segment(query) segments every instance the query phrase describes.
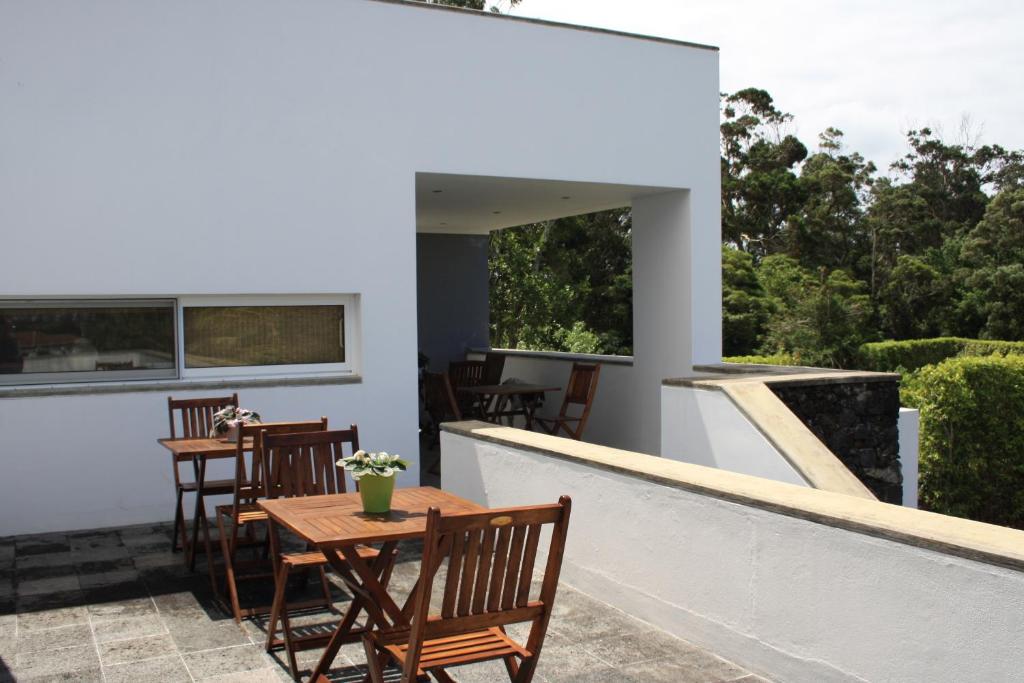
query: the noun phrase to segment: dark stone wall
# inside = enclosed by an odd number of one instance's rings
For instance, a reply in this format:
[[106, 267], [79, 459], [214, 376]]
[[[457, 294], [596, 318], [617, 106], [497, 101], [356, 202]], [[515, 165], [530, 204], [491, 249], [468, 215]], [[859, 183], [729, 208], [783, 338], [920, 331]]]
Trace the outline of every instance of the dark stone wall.
[[417, 303], [419, 350], [430, 359], [430, 369], [434, 371], [447, 370], [449, 361], [464, 360], [467, 347], [489, 347], [489, 302], [488, 235], [417, 234]]
[[775, 385], [770, 388], [832, 452], [882, 501], [898, 504], [902, 504], [902, 479], [898, 440], [899, 391], [898, 380], [851, 383], [831, 383], [811, 385]]

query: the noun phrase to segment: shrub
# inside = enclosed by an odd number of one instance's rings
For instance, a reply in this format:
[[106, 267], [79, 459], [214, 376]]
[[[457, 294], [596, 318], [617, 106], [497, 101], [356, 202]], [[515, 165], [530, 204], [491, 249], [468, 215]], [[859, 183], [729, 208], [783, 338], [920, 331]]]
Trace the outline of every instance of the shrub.
[[904, 404], [921, 410], [920, 475], [920, 500], [923, 508], [946, 514], [1024, 529], [1024, 356], [1000, 356], [952, 358], [937, 365], [922, 368], [904, 380], [901, 397]]
[[739, 356], [723, 357], [722, 361], [728, 363], [747, 364], [778, 365], [796, 365], [797, 361], [792, 355], [784, 353], [770, 355], [755, 355]]
[[858, 365], [861, 369], [886, 372], [901, 370], [910, 372], [925, 366], [937, 364], [949, 358], [960, 356], [978, 356], [1024, 354], [1024, 342], [976, 340], [954, 337], [938, 337], [940, 338], [876, 342], [864, 344], [860, 347], [858, 355]]

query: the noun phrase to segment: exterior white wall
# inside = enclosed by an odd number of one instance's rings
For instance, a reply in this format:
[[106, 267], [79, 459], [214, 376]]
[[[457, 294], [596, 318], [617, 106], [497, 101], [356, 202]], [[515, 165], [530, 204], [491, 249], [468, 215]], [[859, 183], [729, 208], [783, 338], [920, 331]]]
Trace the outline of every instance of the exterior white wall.
[[821, 524], [541, 454], [447, 433], [442, 435], [443, 488], [489, 506], [519, 505], [555, 501], [562, 493], [572, 496], [573, 508], [562, 578], [570, 585], [775, 680], [815, 683], [830, 681], [1016, 681], [1024, 665], [1024, 653], [1019, 644], [1020, 615], [1024, 612], [1024, 573]]
[[898, 436], [901, 467], [903, 478], [903, 506], [918, 508], [920, 414], [920, 410], [900, 407], [898, 422]]
[[737, 472], [803, 486], [809, 485], [784, 457], [742, 413], [723, 392], [703, 390], [688, 387], [662, 386], [662, 455], [670, 459]]
[[[339, 2], [256, 0], [192, 3], [57, 0], [0, 3], [0, 231], [0, 295], [10, 297], [97, 297], [225, 294], [360, 293], [363, 384], [316, 388], [242, 391], [242, 401], [267, 415], [304, 418], [325, 413], [338, 423], [359, 422], [368, 446], [411, 455], [417, 451], [415, 220], [414, 184], [417, 171], [686, 188], [689, 196], [689, 218], [675, 210], [673, 222], [688, 221], [689, 250], [673, 247], [678, 271], [692, 270], [682, 297], [706, 296], [662, 344], [680, 347], [703, 362], [714, 360], [714, 341], [689, 342], [697, 328], [718, 330], [718, 54], [709, 50], [412, 5], [351, 0]], [[171, 509], [165, 457], [152, 441], [167, 432], [161, 393], [0, 400], [0, 461], [5, 469], [0, 507], [6, 534], [166, 519]], [[90, 472], [90, 493], [70, 492], [49, 482], [53, 471]], [[657, 379], [682, 372], [691, 358], [681, 351], [673, 353], [673, 371], [649, 375]], [[494, 127], [514, 110], [517, 125]], [[631, 96], [610, 99], [627, 82]], [[690, 282], [701, 270], [702, 292]], [[653, 286], [641, 273], [641, 292]]]

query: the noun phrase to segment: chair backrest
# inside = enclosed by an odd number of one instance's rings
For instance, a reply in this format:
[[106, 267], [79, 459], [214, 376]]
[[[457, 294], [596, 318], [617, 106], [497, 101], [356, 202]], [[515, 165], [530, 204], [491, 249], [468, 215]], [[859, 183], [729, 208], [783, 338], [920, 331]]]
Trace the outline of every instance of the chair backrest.
[[468, 386], [476, 386], [482, 384], [482, 380], [485, 365], [484, 361], [472, 360], [468, 361], [450, 361], [448, 373], [452, 387], [456, 390], [461, 387]]
[[589, 417], [597, 387], [601, 364], [588, 364], [574, 363], [559, 414], [561, 418], [568, 417], [568, 410], [570, 405], [582, 405], [583, 409], [576, 424], [576, 430], [568, 430], [575, 439], [579, 439]]
[[359, 450], [357, 425], [351, 425], [349, 429], [295, 434], [262, 434], [264, 478], [267, 483], [268, 497], [274, 498], [346, 493], [345, 471], [337, 462]]
[[[563, 495], [557, 504], [515, 508], [495, 509], [480, 513], [441, 514], [436, 507], [428, 511], [420, 578], [412, 606], [410, 640], [404, 680], [413, 680], [424, 640], [476, 631], [486, 628], [527, 621], [533, 622], [526, 648], [533, 653], [539, 653], [547, 628], [558, 583], [571, 509], [571, 498]], [[543, 578], [537, 598], [531, 600], [531, 587], [543, 526], [553, 527]], [[429, 615], [434, 577], [447, 560], [447, 569], [439, 615]]]
[[[234, 393], [230, 396], [187, 399], [176, 399], [168, 396], [168, 409], [170, 438], [207, 438], [214, 427], [213, 415], [218, 411], [229, 406], [238, 407], [238, 394]], [[176, 428], [179, 421], [181, 426], [181, 432]], [[179, 416], [176, 421], [176, 412]]]
[[504, 354], [491, 353], [487, 353], [483, 362], [484, 364], [481, 381], [481, 385], [497, 385], [501, 384], [506, 358]]
[[[328, 426], [328, 418], [322, 417], [318, 420], [309, 421], [261, 423], [240, 426], [236, 448], [236, 461], [234, 491], [234, 504], [236, 509], [242, 502], [252, 502], [258, 498], [267, 496], [267, 488], [263, 464], [264, 450], [262, 440], [265, 435], [293, 434], [297, 433], [324, 432]], [[246, 439], [251, 437], [252, 441], [248, 464], [246, 457]]]
[[447, 373], [424, 373], [424, 386], [425, 408], [437, 425], [450, 417], [458, 421], [462, 419], [461, 411], [457, 402], [451, 382]]

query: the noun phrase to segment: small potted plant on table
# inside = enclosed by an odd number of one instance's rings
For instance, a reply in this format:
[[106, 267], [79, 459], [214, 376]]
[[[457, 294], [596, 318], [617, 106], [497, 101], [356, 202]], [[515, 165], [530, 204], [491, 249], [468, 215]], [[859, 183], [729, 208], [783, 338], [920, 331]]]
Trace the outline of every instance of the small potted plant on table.
[[390, 512], [396, 472], [407, 470], [408, 463], [397, 456], [385, 452], [369, 453], [359, 449], [351, 456], [339, 460], [338, 464], [351, 474], [358, 487], [363, 506], [364, 512], [374, 514]]
[[251, 410], [230, 406], [214, 413], [213, 417], [214, 425], [210, 435], [211, 438], [225, 438], [229, 442], [233, 443], [237, 441], [240, 425], [258, 424], [260, 420], [259, 414]]

